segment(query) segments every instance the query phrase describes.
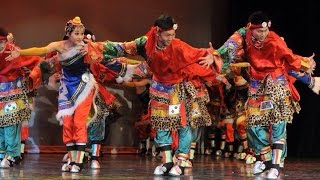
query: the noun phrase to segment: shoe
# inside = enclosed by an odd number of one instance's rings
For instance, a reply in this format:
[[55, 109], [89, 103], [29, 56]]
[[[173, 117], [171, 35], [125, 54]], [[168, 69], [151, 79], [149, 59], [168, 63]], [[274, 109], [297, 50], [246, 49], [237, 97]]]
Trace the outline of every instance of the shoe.
[[261, 161], [256, 161], [253, 168], [253, 174], [257, 174], [262, 173], [265, 169], [266, 168], [265, 164]]
[[70, 172], [72, 165], [71, 166], [70, 162], [68, 162], [64, 164], [63, 165], [61, 169], [62, 172]]
[[229, 152], [225, 152], [224, 155], [225, 158], [229, 158], [232, 157], [232, 154]]
[[244, 158], [246, 158], [248, 154], [243, 152], [244, 153], [240, 153], [239, 155], [239, 159], [244, 160], [246, 159]]
[[78, 165], [74, 164], [75, 165], [72, 165], [70, 172], [73, 173], [78, 173], [82, 170], [81, 169]]
[[275, 168], [271, 168], [268, 173], [267, 175], [267, 179], [277, 179], [278, 178], [280, 174], [278, 170]]
[[1, 161], [0, 166], [2, 168], [8, 168], [13, 167], [13, 161], [11, 161], [9, 160], [5, 158]]
[[240, 160], [240, 153], [234, 153], [233, 159], [234, 157], [235, 159]]
[[222, 154], [222, 150], [217, 150], [216, 153], [217, 156], [221, 156]]
[[162, 164], [156, 167], [154, 171], [154, 175], [164, 175], [168, 173], [172, 168], [173, 167], [173, 163], [172, 162], [168, 163]]
[[245, 157], [246, 164], [252, 164], [256, 161], [256, 157], [255, 157], [250, 154], [246, 154], [248, 155]]
[[100, 164], [98, 160], [92, 160], [91, 163], [91, 167], [90, 165], [91, 169], [100, 169]]
[[156, 167], [154, 171], [154, 175], [164, 175], [165, 172], [167, 172], [167, 168], [165, 166], [161, 165], [160, 165]]
[[212, 153], [210, 149], [206, 149], [204, 153], [206, 155], [211, 155], [211, 153]]
[[184, 168], [178, 165], [174, 165], [176, 166], [173, 166], [169, 172], [169, 175], [174, 176], [178, 176], [183, 175], [184, 171], [183, 172]]

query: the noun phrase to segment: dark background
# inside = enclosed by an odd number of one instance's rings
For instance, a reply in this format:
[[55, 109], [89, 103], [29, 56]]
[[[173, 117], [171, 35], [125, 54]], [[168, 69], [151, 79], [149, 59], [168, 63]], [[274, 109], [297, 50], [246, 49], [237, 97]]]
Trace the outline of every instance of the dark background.
[[[63, 36], [65, 22], [75, 16], [80, 16], [85, 26], [94, 32], [98, 40], [127, 41], [145, 34], [158, 16], [162, 13], [167, 13], [175, 17], [179, 26], [176, 36], [196, 47], [207, 47], [208, 42], [212, 41], [216, 49], [236, 30], [245, 25], [249, 14], [257, 10], [267, 11], [272, 20], [272, 29], [285, 38], [285, 40], [294, 53], [304, 56], [310, 56], [313, 52], [317, 54], [314, 59], [319, 60], [320, 51], [319, 47], [320, 11], [315, 1], [307, 0], [295, 2], [291, 1], [269, 0], [270, 1], [248, 0], [199, 0], [195, 1], [187, 0], [165, 0], [159, 1], [141, 0], [137, 1], [127, 0], [119, 0], [115, 1], [107, 0], [84, 1], [78, 0], [65, 0], [45, 1], [41, 0], [23, 1], [12, 0], [0, 2], [0, 25], [5, 27], [14, 34], [18, 43], [21, 47], [42, 46], [54, 41], [60, 40]], [[302, 110], [294, 119], [294, 123], [288, 126], [288, 148], [289, 157], [320, 157], [319, 132], [320, 102], [318, 97], [302, 84], [295, 83], [300, 93]], [[111, 136], [118, 137], [120, 142], [113, 142], [114, 138], [110, 136], [109, 145], [128, 145], [128, 137], [135, 134], [126, 128], [133, 126], [130, 122], [134, 121], [130, 115], [128, 121], [124, 120], [113, 128], [114, 132], [110, 132]], [[123, 90], [130, 95], [134, 95], [134, 89]], [[52, 141], [46, 140], [47, 135], [39, 138], [43, 143]], [[315, 76], [320, 76], [318, 67], [315, 72]], [[137, 100], [133, 97], [133, 109]], [[129, 145], [137, 145], [130, 140]], [[55, 133], [60, 135], [60, 130]], [[60, 128], [57, 126], [49, 128]]]
[[[245, 24], [247, 19], [251, 12], [258, 10], [262, 10], [268, 13], [272, 21], [272, 29], [280, 35], [283, 36], [288, 46], [292, 49], [294, 53], [304, 56], [310, 56], [313, 52], [316, 54], [315, 59], [317, 62], [317, 67], [315, 71], [315, 76], [319, 76], [319, 67], [320, 45], [319, 47], [320, 12], [318, 6], [316, 5], [316, 1], [307, 0], [294, 2], [295, 1], [253, 1], [231, 1], [230, 11], [232, 15], [228, 24], [228, 32], [231, 33], [232, 31]], [[313, 93], [306, 87], [299, 83], [295, 84], [300, 93], [301, 99], [300, 104], [302, 108], [301, 112], [295, 116], [293, 123], [287, 126], [288, 136], [288, 155], [292, 157], [320, 157], [320, 147], [319, 143], [320, 133], [320, 114], [319, 97]]]

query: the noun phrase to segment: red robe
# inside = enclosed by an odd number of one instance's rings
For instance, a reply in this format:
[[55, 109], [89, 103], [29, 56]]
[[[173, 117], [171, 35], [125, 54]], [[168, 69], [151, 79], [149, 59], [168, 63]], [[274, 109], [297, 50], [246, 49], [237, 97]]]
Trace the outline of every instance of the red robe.
[[259, 49], [253, 46], [251, 42], [251, 31], [247, 31], [246, 39], [247, 43], [247, 58], [251, 65], [250, 70], [251, 77], [255, 79], [260, 80], [264, 79], [267, 75], [271, 75], [274, 79], [280, 75], [284, 74], [288, 80], [291, 92], [293, 96], [296, 100], [300, 100], [299, 93], [293, 85], [295, 79], [287, 74], [288, 69], [298, 71], [300, 70], [302, 57], [298, 55], [293, 54], [292, 50], [288, 48], [285, 42], [282, 38], [272, 31], [270, 31], [261, 49]]

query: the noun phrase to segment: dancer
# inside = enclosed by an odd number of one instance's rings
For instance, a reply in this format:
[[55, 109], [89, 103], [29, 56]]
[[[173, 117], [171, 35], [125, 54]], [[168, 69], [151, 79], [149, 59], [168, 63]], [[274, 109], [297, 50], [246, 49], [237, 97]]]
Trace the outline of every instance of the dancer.
[[[195, 88], [192, 83], [187, 81], [187, 77], [198, 76], [202, 80], [211, 82], [216, 81], [217, 72], [212, 67], [208, 68], [207, 63], [214, 60], [214, 56], [205, 49], [198, 49], [192, 47], [175, 37], [175, 33], [177, 25], [171, 16], [161, 15], [155, 22], [148, 33], [144, 36], [130, 42], [125, 43], [123, 51], [132, 54], [140, 54], [145, 58], [153, 75], [153, 78], [150, 89], [150, 104], [151, 120], [153, 128], [157, 131], [155, 141], [159, 145], [162, 156], [162, 164], [156, 167], [154, 174], [159, 175], [169, 174], [178, 176], [183, 174], [190, 147], [191, 139], [191, 134], [190, 127], [187, 122], [190, 116], [191, 109], [186, 108], [187, 104], [193, 101], [196, 96], [195, 92]], [[179, 144], [175, 154], [178, 160], [174, 165], [172, 161], [172, 142], [171, 131], [177, 129], [179, 136]], [[217, 57], [216, 61], [217, 65], [219, 61]]]
[[[1, 158], [0, 168], [6, 168], [13, 167], [15, 163], [19, 165], [21, 145], [21, 122], [30, 120], [31, 111], [29, 107], [29, 92], [33, 89], [33, 85], [32, 79], [29, 79], [29, 75], [31, 76], [39, 69], [37, 66], [42, 59], [39, 57], [19, 57], [15, 58], [11, 61], [6, 61], [6, 58], [12, 56], [7, 53], [16, 47], [13, 41], [13, 35], [8, 33], [4, 28], [0, 28], [0, 58], [1, 62], [0, 67], [0, 95], [1, 99], [0, 104], [1, 104], [0, 119], [0, 160]], [[24, 70], [31, 70], [30, 74]]]
[[[58, 59], [62, 67], [62, 73], [60, 81], [59, 98], [59, 109], [57, 114], [57, 118], [63, 126], [63, 141], [66, 145], [71, 163], [62, 165], [62, 171], [69, 171], [75, 173], [80, 172], [83, 166], [83, 158], [87, 141], [87, 121], [88, 117], [91, 121], [95, 120], [97, 113], [96, 105], [93, 100], [98, 92], [99, 87], [93, 75], [88, 68], [88, 64], [98, 63], [102, 61], [105, 65], [110, 61], [104, 57], [113, 58], [119, 53], [111, 54], [110, 51], [120, 49], [123, 44], [110, 42], [93, 43], [89, 42], [86, 46], [83, 41], [85, 28], [79, 17], [76, 17], [66, 23], [65, 30], [65, 34], [68, 38], [65, 40], [53, 42], [44, 47], [24, 49], [14, 49], [7, 60], [11, 60], [13, 57], [35, 55], [43, 55], [54, 52], [58, 52]], [[122, 73], [120, 77], [122, 81], [131, 79], [130, 71], [132, 70], [130, 66], [123, 65], [118, 68]], [[104, 55], [97, 56], [96, 51], [97, 49], [104, 50]], [[94, 112], [90, 118], [90, 112]]]
[[[270, 179], [276, 179], [279, 175], [279, 166], [285, 145], [286, 139], [286, 124], [292, 122], [294, 112], [299, 112], [300, 108], [298, 103], [299, 99], [299, 95], [293, 85], [292, 77], [288, 76], [288, 71], [294, 71], [303, 76], [314, 92], [319, 93], [318, 78], [312, 78], [310, 75], [314, 68], [315, 64], [312, 56], [308, 58], [295, 55], [287, 46], [284, 40], [274, 32], [269, 30], [271, 26], [271, 22], [268, 16], [260, 11], [251, 14], [246, 27], [240, 29], [229, 38], [222, 47], [217, 50], [225, 61], [225, 66], [236, 61], [241, 61], [246, 60], [250, 63], [249, 72], [250, 77], [247, 107], [247, 116], [246, 127], [248, 131], [248, 139], [257, 156], [257, 160], [254, 166], [253, 173], [257, 174], [269, 169], [267, 176]], [[306, 72], [310, 74], [299, 73], [299, 71]], [[302, 76], [297, 76], [297, 78], [302, 78]]]

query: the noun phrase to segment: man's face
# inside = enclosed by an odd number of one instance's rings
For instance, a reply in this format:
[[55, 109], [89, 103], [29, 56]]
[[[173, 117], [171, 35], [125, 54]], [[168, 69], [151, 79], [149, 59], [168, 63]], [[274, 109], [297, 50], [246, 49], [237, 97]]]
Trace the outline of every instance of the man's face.
[[0, 52], [4, 51], [6, 44], [6, 40], [0, 40]]
[[83, 44], [84, 34], [84, 27], [77, 26], [71, 33], [69, 36], [69, 40], [73, 43], [77, 45], [81, 45]]
[[252, 30], [252, 36], [258, 40], [258, 41], [263, 42], [266, 38], [269, 32], [269, 28], [267, 27], [263, 27], [261, 28], [256, 28]]
[[157, 42], [159, 46], [164, 47], [169, 46], [174, 38], [175, 38], [175, 30], [171, 29], [173, 30], [164, 31], [160, 32], [158, 32], [158, 42]]

